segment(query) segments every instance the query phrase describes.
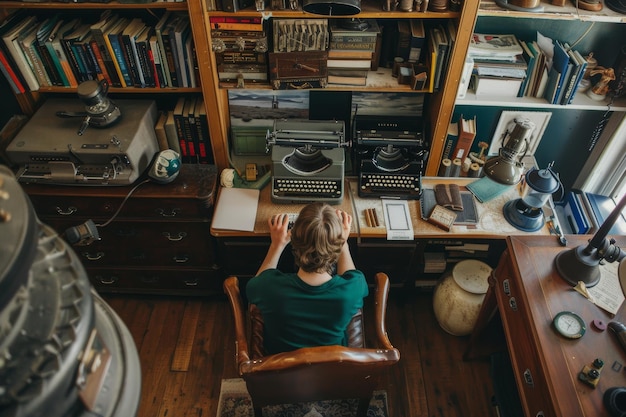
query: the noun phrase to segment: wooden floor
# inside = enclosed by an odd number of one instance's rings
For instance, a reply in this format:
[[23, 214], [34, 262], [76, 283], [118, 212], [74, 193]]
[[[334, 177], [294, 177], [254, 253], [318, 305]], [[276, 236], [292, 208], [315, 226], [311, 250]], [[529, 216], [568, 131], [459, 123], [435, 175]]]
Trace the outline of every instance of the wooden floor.
[[[221, 378], [238, 377], [234, 366], [234, 338], [230, 308], [224, 297], [198, 298], [172, 298], [144, 296], [104, 295], [103, 297], [121, 317], [131, 331], [140, 356], [142, 371], [142, 394], [138, 417], [216, 417]], [[389, 300], [387, 325], [390, 340], [401, 352], [401, 361], [380, 384], [388, 393], [390, 417], [496, 417], [497, 413], [492, 404], [493, 386], [490, 379], [488, 358], [463, 362], [462, 357], [468, 338], [451, 336], [439, 328], [433, 313], [431, 293], [395, 293], [393, 288]], [[496, 339], [502, 339], [501, 327], [495, 326]]]

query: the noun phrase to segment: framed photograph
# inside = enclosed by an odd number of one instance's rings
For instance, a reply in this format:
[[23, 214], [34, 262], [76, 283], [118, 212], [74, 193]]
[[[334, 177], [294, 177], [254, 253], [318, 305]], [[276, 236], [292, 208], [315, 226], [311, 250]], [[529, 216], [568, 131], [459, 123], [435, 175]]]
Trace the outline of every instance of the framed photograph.
[[552, 112], [529, 111], [508, 111], [502, 111], [497, 127], [496, 127], [488, 152], [488, 156], [497, 156], [503, 144], [503, 142], [516, 119], [528, 119], [536, 126], [532, 133], [526, 155], [534, 155], [551, 117]]

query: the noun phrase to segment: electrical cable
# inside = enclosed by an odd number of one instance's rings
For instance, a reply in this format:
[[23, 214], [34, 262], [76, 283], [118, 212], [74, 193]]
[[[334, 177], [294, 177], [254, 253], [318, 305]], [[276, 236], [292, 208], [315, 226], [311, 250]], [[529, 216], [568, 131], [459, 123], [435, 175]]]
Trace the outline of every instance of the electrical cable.
[[134, 186], [127, 194], [115, 213], [105, 222], [101, 224], [96, 224], [97, 227], [104, 227], [111, 223], [117, 216], [120, 212], [126, 202], [135, 191], [142, 185], [146, 183], [150, 182], [150, 179], [147, 179], [143, 181]]

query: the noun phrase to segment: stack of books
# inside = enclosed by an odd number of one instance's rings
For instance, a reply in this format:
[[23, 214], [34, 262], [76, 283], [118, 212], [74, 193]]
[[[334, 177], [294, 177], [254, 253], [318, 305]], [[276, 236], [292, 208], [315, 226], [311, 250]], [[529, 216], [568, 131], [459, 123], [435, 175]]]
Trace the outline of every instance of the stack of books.
[[330, 38], [327, 63], [329, 84], [365, 86], [368, 73], [371, 69], [375, 70], [378, 66], [378, 59], [377, 48], [380, 44], [380, 30], [376, 19], [368, 19], [356, 21], [349, 19], [332, 19], [330, 23]]
[[268, 43], [265, 26], [263, 20], [260, 16], [233, 16], [210, 16], [212, 46], [215, 53], [219, 81], [221, 86], [225, 87], [234, 86], [243, 86], [247, 83], [268, 83], [268, 64], [267, 59]]
[[10, 82], [15, 92], [34, 91], [46, 86], [77, 87], [79, 83], [90, 80], [106, 80], [112, 87], [196, 87], [198, 78], [195, 52], [188, 13], [166, 12], [158, 22], [146, 22], [139, 18], [125, 18], [107, 9], [94, 24], [78, 17], [72, 18], [59, 14], [44, 18], [19, 12], [2, 22], [0, 29], [0, 68]]
[[[616, 207], [616, 202], [613, 198], [594, 193], [586, 192], [578, 189], [574, 189], [567, 193], [563, 203], [561, 205], [564, 218], [561, 222], [566, 224], [573, 234], [593, 234], [597, 232], [600, 227]], [[609, 232], [610, 235], [626, 235], [626, 219], [622, 213], [617, 219]]]
[[515, 34], [485, 34], [473, 33], [468, 52], [468, 57], [473, 59], [474, 63], [473, 78], [474, 91], [477, 96], [484, 95], [507, 97], [517, 97], [521, 87], [527, 76], [527, 64], [523, 56], [523, 49]]

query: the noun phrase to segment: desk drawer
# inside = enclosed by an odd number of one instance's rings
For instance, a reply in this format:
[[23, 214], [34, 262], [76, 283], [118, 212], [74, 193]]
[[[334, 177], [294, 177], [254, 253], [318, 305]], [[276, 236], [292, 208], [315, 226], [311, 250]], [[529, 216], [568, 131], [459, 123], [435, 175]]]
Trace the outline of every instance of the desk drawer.
[[[65, 197], [50, 195], [29, 195], [39, 217], [43, 220], [60, 216], [73, 219], [84, 219], [89, 218], [107, 220], [119, 209], [123, 202], [123, 198], [115, 197]], [[207, 218], [210, 214], [205, 203], [196, 199], [168, 198], [131, 198], [124, 203], [117, 217], [119, 219], [149, 219], [170, 220]]]
[[509, 257], [505, 255], [501, 259], [500, 263], [494, 272], [496, 296], [501, 307], [500, 312], [505, 333], [507, 334], [507, 341], [516, 340], [515, 344], [508, 342], [508, 347], [515, 376], [522, 403], [526, 406], [525, 415], [530, 416], [543, 416], [548, 417], [556, 415], [552, 404], [544, 371], [540, 360], [534, 352], [538, 351], [532, 332], [528, 307], [522, 297], [517, 282], [517, 278], [512, 272]]
[[181, 295], [201, 295], [223, 293], [222, 287], [223, 279], [220, 269], [188, 269], [184, 270], [152, 269], [125, 269], [103, 268], [94, 269], [87, 267], [87, 271], [90, 281], [99, 292], [120, 293], [135, 293]]

